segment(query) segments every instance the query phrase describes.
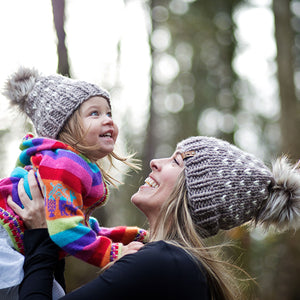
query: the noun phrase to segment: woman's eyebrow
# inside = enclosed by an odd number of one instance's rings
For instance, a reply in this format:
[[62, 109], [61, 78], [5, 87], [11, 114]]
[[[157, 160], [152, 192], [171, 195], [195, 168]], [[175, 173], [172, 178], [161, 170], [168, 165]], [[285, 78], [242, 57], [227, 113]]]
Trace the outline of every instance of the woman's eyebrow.
[[183, 159], [194, 156], [195, 155], [195, 151], [191, 150], [192, 151], [188, 151], [182, 152], [180, 153], [182, 158]]
[[174, 157], [181, 156], [182, 158], [182, 152], [178, 150], [174, 152], [172, 156]]

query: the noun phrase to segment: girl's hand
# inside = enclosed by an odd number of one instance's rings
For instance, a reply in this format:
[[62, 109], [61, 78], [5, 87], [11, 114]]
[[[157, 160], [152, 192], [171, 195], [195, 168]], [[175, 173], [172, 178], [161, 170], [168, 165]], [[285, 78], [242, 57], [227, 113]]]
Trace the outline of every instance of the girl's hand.
[[21, 179], [18, 185], [18, 194], [22, 203], [24, 207], [23, 209], [20, 207], [12, 200], [11, 196], [8, 196], [7, 202], [10, 207], [15, 211], [15, 213], [19, 215], [24, 222], [25, 225], [28, 229], [47, 228], [46, 217], [44, 205], [45, 201], [43, 196], [41, 192], [36, 179], [34, 175], [34, 171], [30, 170], [28, 174], [28, 180], [31, 194], [33, 199], [30, 199], [25, 191], [23, 183], [23, 179]]
[[140, 242], [135, 241], [133, 242], [132, 242], [125, 246], [126, 245], [123, 245], [122, 250], [122, 256], [129, 254], [131, 254], [137, 252], [140, 248], [144, 246], [144, 244]]

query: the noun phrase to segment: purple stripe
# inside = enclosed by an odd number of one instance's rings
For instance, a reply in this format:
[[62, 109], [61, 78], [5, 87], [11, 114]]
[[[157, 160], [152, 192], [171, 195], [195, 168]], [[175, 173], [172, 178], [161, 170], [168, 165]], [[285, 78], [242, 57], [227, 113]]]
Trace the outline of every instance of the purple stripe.
[[[84, 247], [91, 245], [91, 243], [94, 239], [95, 241], [95, 231], [94, 233], [91, 229], [89, 232], [80, 238], [68, 244], [62, 248], [64, 250], [69, 253], [69, 254], [74, 255], [78, 252], [82, 251]], [[94, 250], [96, 249], [92, 249], [90, 250]]]
[[97, 186], [102, 184], [102, 177], [99, 169], [95, 164], [92, 171], [91, 166], [86, 161], [76, 154], [68, 151], [63, 150], [55, 152], [47, 150], [49, 151], [44, 151], [41, 153], [45, 156], [42, 161], [41, 165], [47, 167], [57, 169], [63, 169], [73, 174], [79, 178], [83, 181], [85, 185], [92, 186]]

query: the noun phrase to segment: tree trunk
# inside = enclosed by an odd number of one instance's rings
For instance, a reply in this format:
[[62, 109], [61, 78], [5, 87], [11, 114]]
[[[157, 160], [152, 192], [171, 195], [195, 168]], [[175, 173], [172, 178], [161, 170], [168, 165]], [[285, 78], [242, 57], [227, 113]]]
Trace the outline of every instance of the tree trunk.
[[57, 72], [65, 76], [71, 77], [70, 74], [70, 70], [68, 58], [68, 53], [65, 41], [66, 36], [64, 28], [65, 18], [65, 0], [52, 0], [53, 18], [58, 40], [57, 46], [58, 62]]
[[300, 140], [298, 136], [300, 125], [299, 103], [296, 96], [294, 80], [294, 38], [295, 36], [291, 26], [290, 0], [273, 0], [273, 8], [275, 19], [275, 33], [277, 48], [278, 79], [281, 105], [281, 124], [282, 146], [282, 152], [287, 154], [294, 159], [298, 159], [300, 151]]
[[[150, 92], [149, 111], [149, 120], [147, 126], [145, 138], [144, 142], [144, 146], [142, 158], [142, 165], [143, 163], [142, 170], [143, 174], [148, 174], [150, 170], [149, 165], [150, 160], [154, 158], [155, 154], [155, 150], [157, 146], [158, 140], [155, 135], [156, 128], [156, 124], [159, 122], [159, 118], [156, 112], [154, 105], [153, 97], [154, 95], [153, 91], [154, 91], [155, 84], [153, 80], [153, 66], [155, 63], [155, 52], [152, 47], [150, 39], [151, 35], [149, 37], [149, 43], [151, 50], [152, 63], [151, 70], [151, 76], [150, 80], [151, 80], [150, 86], [151, 86]], [[157, 4], [155, 0], [152, 0], [150, 3], [151, 13], [153, 9]], [[152, 33], [156, 27], [156, 22], [152, 17]]]
[[[300, 125], [299, 102], [296, 95], [296, 91], [294, 82], [295, 64], [294, 54], [295, 46], [295, 36], [291, 24], [291, 12], [290, 10], [291, 0], [273, 0], [273, 10], [275, 18], [275, 33], [277, 48], [278, 79], [281, 105], [281, 132], [282, 152], [289, 155], [293, 159], [299, 159], [300, 147], [300, 140], [298, 136]], [[263, 299], [268, 299], [277, 300], [281, 299], [292, 300], [300, 298], [299, 283], [300, 261], [300, 236], [299, 232], [293, 235], [292, 231], [282, 236], [280, 251], [278, 253], [280, 263], [273, 277], [273, 288], [265, 298], [263, 294]]]

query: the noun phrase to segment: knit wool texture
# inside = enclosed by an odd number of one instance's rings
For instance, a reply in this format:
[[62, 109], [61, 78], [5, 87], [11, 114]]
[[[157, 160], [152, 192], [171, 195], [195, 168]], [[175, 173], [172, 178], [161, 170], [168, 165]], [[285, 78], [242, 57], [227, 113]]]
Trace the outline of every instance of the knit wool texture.
[[40, 136], [56, 139], [60, 131], [66, 123], [69, 118], [78, 107], [85, 101], [94, 96], [99, 96], [105, 98], [110, 103], [110, 97], [107, 91], [104, 90], [93, 84], [82, 81], [71, 79], [67, 77], [59, 75], [52, 75], [38, 77], [33, 88], [29, 94], [24, 107], [26, 113], [33, 123], [37, 133]]
[[264, 164], [264, 163], [252, 155], [241, 150], [225, 141], [211, 137], [198, 136], [186, 139], [179, 143], [177, 147], [181, 152], [191, 151], [195, 151], [195, 156], [184, 158], [185, 168], [186, 185], [188, 194], [190, 212], [193, 220], [204, 237], [216, 235], [220, 229], [227, 230], [240, 225], [256, 217], [263, 204], [267, 199], [269, 195], [269, 187], [272, 181], [272, 175], [270, 171]]

